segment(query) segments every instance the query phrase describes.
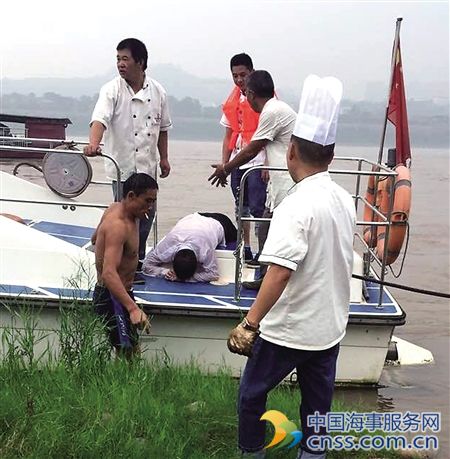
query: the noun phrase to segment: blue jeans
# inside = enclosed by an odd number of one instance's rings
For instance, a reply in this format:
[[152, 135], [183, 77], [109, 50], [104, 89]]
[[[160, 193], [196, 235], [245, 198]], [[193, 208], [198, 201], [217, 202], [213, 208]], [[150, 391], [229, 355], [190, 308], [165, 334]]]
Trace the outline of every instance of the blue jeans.
[[[139, 260], [144, 260], [145, 256], [146, 248], [146, 244], [152, 225], [155, 215], [155, 208], [153, 208], [147, 212], [148, 219], [141, 219], [139, 222]], [[112, 184], [114, 199], [117, 202], [117, 181], [113, 181]], [[123, 182], [121, 182], [121, 195], [123, 192]]]
[[307, 416], [312, 414], [316, 411], [323, 415], [330, 411], [335, 380], [336, 362], [339, 351], [339, 343], [330, 349], [319, 351], [310, 351], [294, 349], [276, 345], [258, 337], [253, 349], [253, 355], [248, 360], [240, 384], [238, 399], [239, 431], [239, 448], [245, 452], [252, 452], [261, 450], [265, 444], [265, 422], [259, 421], [266, 409], [266, 404], [268, 392], [277, 386], [292, 370], [296, 369], [301, 396], [300, 413], [302, 437], [300, 447], [307, 452], [318, 454], [320, 452], [309, 450], [306, 446], [306, 440], [312, 435], [322, 435], [326, 433], [324, 429], [317, 433], [307, 425]]
[[[243, 216], [247, 217], [251, 215], [254, 217], [262, 217], [264, 211], [266, 198], [266, 184], [261, 177], [261, 170], [257, 170], [250, 173], [247, 178], [244, 187]], [[234, 169], [231, 173], [230, 181], [232, 192], [235, 199], [235, 211], [237, 216], [238, 211], [240, 187], [241, 178], [247, 169]]]

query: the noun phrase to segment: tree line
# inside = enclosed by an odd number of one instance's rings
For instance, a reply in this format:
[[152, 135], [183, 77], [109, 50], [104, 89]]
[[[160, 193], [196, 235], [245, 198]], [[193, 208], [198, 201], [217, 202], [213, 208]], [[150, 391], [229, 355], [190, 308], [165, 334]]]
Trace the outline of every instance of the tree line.
[[[1, 95], [1, 112], [9, 114], [65, 118], [69, 118], [73, 123], [68, 129], [68, 136], [87, 136], [90, 116], [99, 95], [75, 97], [62, 96], [53, 92], [47, 92], [40, 97], [33, 93], [27, 94], [12, 93]], [[223, 135], [223, 128], [219, 123], [222, 112], [220, 106], [203, 106], [198, 99], [190, 97], [179, 99], [169, 95], [169, 105], [175, 128], [171, 133], [172, 138], [190, 140], [220, 140]], [[385, 110], [385, 104], [378, 102], [344, 100], [341, 107], [339, 140], [349, 144], [375, 144], [379, 141]], [[412, 142], [419, 146], [440, 147], [449, 147], [449, 102], [440, 104], [430, 100], [419, 101], [410, 99], [407, 105]], [[297, 108], [298, 100], [286, 100], [292, 107]]]

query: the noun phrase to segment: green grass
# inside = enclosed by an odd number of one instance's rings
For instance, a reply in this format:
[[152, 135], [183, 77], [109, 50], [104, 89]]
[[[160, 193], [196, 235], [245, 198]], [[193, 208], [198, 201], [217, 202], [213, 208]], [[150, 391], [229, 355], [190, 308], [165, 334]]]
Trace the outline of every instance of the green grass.
[[[226, 371], [212, 376], [203, 374], [195, 365], [175, 366], [166, 360], [149, 363], [138, 359], [131, 363], [110, 358], [107, 344], [91, 316], [84, 311], [63, 315], [60, 339], [63, 345], [58, 355], [51, 355], [48, 348], [46, 358], [33, 356], [32, 345], [43, 337], [34, 338], [36, 323], [32, 316], [28, 316], [23, 329], [2, 329], [3, 358], [0, 362], [0, 455], [1, 459], [18, 458], [94, 458], [217, 459], [231, 459], [240, 457], [237, 451], [237, 426], [236, 403], [238, 384]], [[267, 408], [281, 411], [298, 424], [299, 393], [296, 388], [285, 386], [276, 389], [270, 395]], [[330, 452], [328, 458], [394, 458], [399, 456], [389, 452], [368, 453]], [[296, 458], [296, 451], [269, 450], [267, 458]], [[337, 412], [361, 407], [346, 407], [337, 403], [332, 407]]]

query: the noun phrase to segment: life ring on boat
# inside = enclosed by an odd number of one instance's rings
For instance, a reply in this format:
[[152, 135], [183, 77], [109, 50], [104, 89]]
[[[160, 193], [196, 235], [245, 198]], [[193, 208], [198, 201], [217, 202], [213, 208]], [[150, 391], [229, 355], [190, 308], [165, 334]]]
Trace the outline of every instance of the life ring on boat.
[[[374, 248], [376, 246], [377, 236], [377, 226], [366, 226], [363, 230], [363, 238], [366, 243], [370, 248]], [[368, 183], [366, 192], [365, 199], [370, 205], [375, 206], [375, 176], [371, 175], [368, 178]], [[365, 222], [372, 221], [378, 221], [378, 217], [369, 206], [365, 203], [364, 210], [363, 219]], [[371, 170], [374, 171], [374, 169]]]
[[[391, 226], [389, 232], [389, 238], [387, 252], [386, 265], [390, 265], [397, 259], [402, 248], [407, 229], [411, 203], [411, 178], [410, 169], [404, 166], [398, 166], [395, 170], [397, 173], [393, 190], [392, 189], [392, 180], [385, 179], [380, 182], [378, 187], [380, 200], [379, 207], [380, 211], [385, 215], [388, 213], [390, 200], [393, 192], [394, 196], [393, 207], [391, 217]], [[377, 233], [376, 255], [381, 261], [384, 255], [386, 226], [379, 226]]]
[[[46, 154], [43, 160], [42, 167], [44, 178], [49, 188], [54, 192], [62, 197], [71, 198], [78, 196], [84, 192], [91, 181], [93, 174], [91, 164], [83, 154], [57, 152]], [[65, 150], [80, 151], [73, 142], [61, 145], [55, 148], [55, 150]]]
[[[368, 178], [368, 182], [365, 199], [370, 205], [379, 209], [381, 205], [382, 195], [382, 183], [387, 177], [378, 176], [377, 191], [375, 188], [376, 176], [370, 175]], [[374, 225], [369, 225], [364, 227], [363, 232], [363, 239], [370, 248], [376, 247], [377, 243], [377, 239], [378, 227]], [[364, 207], [363, 220], [366, 222], [376, 222], [380, 221], [380, 217], [374, 212], [372, 208], [365, 204]], [[372, 172], [379, 172], [379, 168], [375, 167], [372, 167]]]
[[26, 222], [20, 217], [12, 214], [4, 213], [0, 213], [0, 216], [2, 216], [10, 219], [22, 224], [26, 225]]

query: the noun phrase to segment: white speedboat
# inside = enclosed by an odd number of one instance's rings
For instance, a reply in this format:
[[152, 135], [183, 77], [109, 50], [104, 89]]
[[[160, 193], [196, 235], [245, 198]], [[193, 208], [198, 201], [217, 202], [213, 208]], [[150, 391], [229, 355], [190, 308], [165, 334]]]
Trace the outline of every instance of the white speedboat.
[[[0, 172], [0, 213], [17, 215], [24, 219], [22, 223], [5, 216], [0, 216], [0, 334], [13, 323], [17, 327], [22, 326], [13, 313], [24, 304], [38, 311], [38, 328], [45, 331], [46, 339], [37, 343], [42, 351], [50, 341], [52, 346], [58, 347], [55, 330], [59, 327], [60, 309], [74, 304], [74, 299], [81, 308], [90, 303], [95, 280], [94, 254], [91, 250], [90, 237], [101, 217], [105, 204], [90, 204], [82, 202], [79, 197], [68, 198], [58, 189], [66, 187], [73, 169], [79, 168], [68, 163], [65, 168], [57, 161], [51, 170], [50, 188], [36, 185], [11, 174]], [[229, 352], [226, 346], [227, 334], [246, 313], [255, 298], [255, 292], [240, 288], [240, 281], [252, 279], [254, 271], [241, 265], [238, 250], [217, 250], [220, 273], [220, 281], [212, 283], [176, 283], [157, 278], [148, 277], [146, 283], [134, 289], [136, 300], [152, 318], [152, 331], [150, 336], [142, 335], [144, 355], [149, 358], [156, 356], [168, 357], [175, 363], [194, 362], [209, 371], [228, 366], [234, 375], [239, 375], [247, 359]], [[405, 313], [388, 290], [372, 282], [353, 279], [351, 287], [350, 313], [346, 336], [342, 342], [338, 362], [337, 383], [378, 384], [395, 328], [405, 323]], [[359, 191], [361, 177], [372, 172], [363, 172], [361, 165], [367, 160], [356, 158], [340, 158], [358, 165], [358, 170], [333, 170], [337, 174], [356, 177], [355, 205], [362, 200]], [[364, 258], [355, 251], [354, 274], [368, 273], [375, 274], [372, 255]], [[423, 354], [411, 363], [422, 363], [433, 360], [431, 354], [422, 349]], [[379, 165], [385, 175], [395, 176], [395, 173]], [[401, 348], [409, 352], [410, 346], [403, 342]], [[53, 153], [52, 154], [77, 155], [77, 153]], [[383, 273], [385, 267], [382, 260], [380, 264]], [[355, 240], [362, 242], [362, 238], [358, 236]]]

